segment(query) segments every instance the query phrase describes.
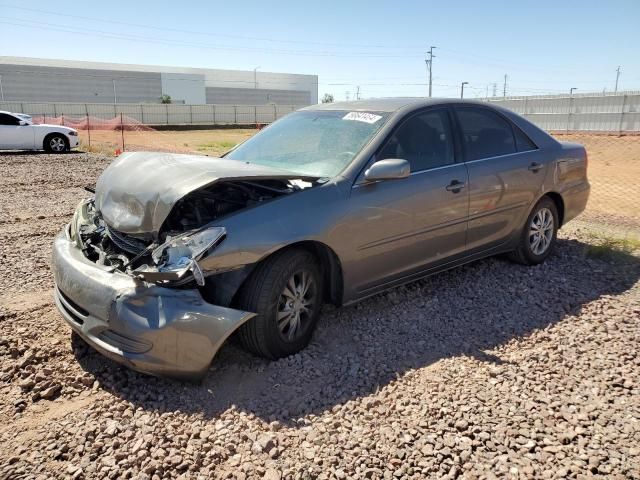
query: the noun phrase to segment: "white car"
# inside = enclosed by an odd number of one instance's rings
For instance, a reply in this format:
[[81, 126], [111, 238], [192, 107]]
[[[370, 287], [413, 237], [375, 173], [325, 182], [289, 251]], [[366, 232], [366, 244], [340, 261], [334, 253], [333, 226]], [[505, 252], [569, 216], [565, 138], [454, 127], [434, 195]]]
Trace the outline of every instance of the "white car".
[[60, 153], [78, 147], [79, 143], [79, 139], [77, 130], [67, 127], [55, 125], [43, 124], [34, 124], [11, 113], [4, 111], [0, 111], [0, 150], [43, 150], [55, 153]]

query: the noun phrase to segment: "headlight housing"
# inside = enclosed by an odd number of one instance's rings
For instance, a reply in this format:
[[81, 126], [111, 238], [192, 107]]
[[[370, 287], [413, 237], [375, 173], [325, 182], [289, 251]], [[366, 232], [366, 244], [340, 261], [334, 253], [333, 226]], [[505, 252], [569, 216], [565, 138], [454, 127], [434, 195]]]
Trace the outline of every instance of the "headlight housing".
[[204, 285], [204, 275], [198, 264], [198, 262], [206, 252], [223, 240], [226, 235], [226, 229], [222, 227], [211, 227], [168, 238], [164, 243], [152, 251], [151, 256], [156, 268], [150, 268], [146, 265], [134, 271], [144, 279], [151, 281], [168, 281], [181, 279], [187, 272], [191, 271], [198, 285]]
[[78, 136], [78, 132], [76, 131], [69, 131], [68, 134], [70, 136]]
[[84, 199], [79, 203], [74, 212], [72, 219], [70, 223], [69, 232], [70, 239], [76, 243], [79, 248], [83, 248], [82, 239], [80, 235], [80, 227], [89, 223], [93, 212], [91, 211], [92, 207], [91, 199]]

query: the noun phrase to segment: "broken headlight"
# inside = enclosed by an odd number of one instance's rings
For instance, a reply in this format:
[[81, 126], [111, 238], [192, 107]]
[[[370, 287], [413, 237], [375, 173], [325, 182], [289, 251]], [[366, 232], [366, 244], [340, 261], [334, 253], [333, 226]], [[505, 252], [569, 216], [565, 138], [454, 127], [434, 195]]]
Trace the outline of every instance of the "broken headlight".
[[167, 237], [166, 241], [151, 252], [151, 256], [156, 268], [151, 268], [145, 265], [134, 271], [144, 279], [150, 281], [173, 281], [181, 279], [187, 272], [191, 272], [198, 285], [204, 285], [204, 274], [197, 263], [207, 251], [219, 243], [226, 235], [225, 227], [211, 227], [208, 228], [172, 237]]
[[89, 224], [94, 213], [93, 210], [93, 204], [91, 199], [83, 199], [78, 205], [73, 215], [69, 228], [69, 234], [70, 238], [79, 248], [83, 248], [82, 239], [80, 235], [80, 230], [83, 225]]

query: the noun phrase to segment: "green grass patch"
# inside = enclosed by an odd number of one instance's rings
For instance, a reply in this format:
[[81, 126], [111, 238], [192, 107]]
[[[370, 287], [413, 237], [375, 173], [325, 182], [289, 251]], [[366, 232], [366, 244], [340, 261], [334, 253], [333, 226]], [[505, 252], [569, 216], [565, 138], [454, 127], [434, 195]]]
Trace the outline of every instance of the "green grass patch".
[[200, 144], [196, 147], [197, 151], [203, 152], [222, 153], [227, 151], [236, 146], [238, 142], [230, 141], [214, 141]]
[[623, 260], [629, 256], [637, 256], [640, 252], [640, 239], [627, 237], [622, 238], [607, 236], [594, 236], [590, 245], [586, 247], [586, 254], [588, 257], [597, 258], [608, 260]]

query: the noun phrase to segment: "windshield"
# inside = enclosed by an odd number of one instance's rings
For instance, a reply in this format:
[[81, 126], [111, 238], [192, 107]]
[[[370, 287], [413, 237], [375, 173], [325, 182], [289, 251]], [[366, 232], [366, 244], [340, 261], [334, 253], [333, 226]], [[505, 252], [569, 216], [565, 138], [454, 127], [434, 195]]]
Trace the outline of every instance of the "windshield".
[[306, 175], [322, 177], [332, 177], [341, 172], [380, 128], [388, 118], [388, 113], [370, 112], [327, 111], [300, 111], [288, 115], [257, 134], [226, 155], [225, 158], [279, 168]]

